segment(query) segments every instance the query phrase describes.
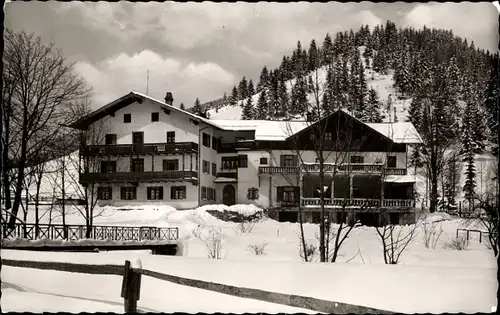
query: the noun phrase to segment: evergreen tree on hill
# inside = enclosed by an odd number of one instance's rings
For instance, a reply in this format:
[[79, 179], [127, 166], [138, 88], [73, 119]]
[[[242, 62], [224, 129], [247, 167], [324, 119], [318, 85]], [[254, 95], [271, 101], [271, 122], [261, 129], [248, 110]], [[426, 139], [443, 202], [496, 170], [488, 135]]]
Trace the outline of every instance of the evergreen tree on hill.
[[313, 39], [310, 44], [308, 58], [308, 72], [311, 72], [315, 70], [320, 67], [320, 60], [321, 58], [319, 54], [319, 51], [316, 45], [316, 41]]
[[260, 92], [260, 94], [258, 100], [256, 111], [255, 119], [262, 120], [268, 119], [268, 108], [266, 91], [265, 89]]
[[239, 84], [238, 91], [238, 99], [241, 100], [245, 99], [247, 98], [248, 88], [248, 84], [246, 79], [245, 76], [244, 76], [240, 82]]
[[232, 92], [230, 98], [229, 97], [229, 102], [231, 106], [236, 106], [239, 99], [238, 92], [238, 90], [236, 86], [233, 86]]
[[372, 88], [371, 87], [368, 93], [367, 109], [367, 113], [366, 118], [364, 121], [371, 123], [380, 123], [383, 121], [380, 112], [380, 102], [378, 98], [377, 92]]
[[201, 102], [200, 104], [199, 98], [196, 98], [193, 109], [193, 113], [196, 115], [200, 116], [203, 115], [204, 112], [201, 107]]
[[251, 98], [255, 93], [254, 85], [252, 79], [250, 79], [248, 83], [247, 90], [247, 97], [250, 97]]
[[327, 33], [323, 42], [322, 49], [322, 64], [325, 65], [330, 64], [332, 61], [334, 53], [334, 50], [332, 40], [329, 34]]
[[277, 117], [288, 117], [290, 113], [289, 112], [289, 100], [285, 79], [282, 74], [279, 79], [278, 86], [278, 101], [279, 105], [277, 113]]
[[183, 110], [185, 110], [185, 107], [183, 103], [180, 104], [180, 109]]
[[259, 81], [256, 88], [256, 92], [258, 93], [268, 86], [269, 74], [267, 67], [268, 66], [264, 66], [261, 72], [259, 79]]
[[254, 109], [253, 104], [252, 97], [248, 97], [244, 103], [242, 114], [242, 119], [245, 120], [250, 120], [254, 119]]

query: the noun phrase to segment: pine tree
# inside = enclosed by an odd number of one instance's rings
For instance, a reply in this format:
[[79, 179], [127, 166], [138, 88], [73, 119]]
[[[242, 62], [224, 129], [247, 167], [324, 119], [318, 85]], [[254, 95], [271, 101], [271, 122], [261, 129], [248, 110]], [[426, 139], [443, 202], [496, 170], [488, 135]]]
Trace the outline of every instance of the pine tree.
[[248, 83], [247, 90], [247, 97], [250, 97], [251, 98], [255, 93], [254, 85], [252, 79], [250, 79]]
[[382, 121], [382, 117], [380, 113], [380, 102], [378, 98], [377, 91], [372, 88], [371, 87], [368, 94], [367, 111], [366, 120], [364, 121], [371, 123], [381, 123]]
[[239, 98], [238, 94], [238, 90], [236, 86], [234, 86], [232, 90], [231, 97], [230, 95], [229, 102], [231, 106], [236, 106], [238, 102]]
[[269, 79], [269, 73], [267, 67], [268, 66], [264, 66], [262, 70], [260, 75], [258, 85], [257, 83], [256, 92], [258, 93], [267, 87]]
[[275, 71], [273, 71], [271, 76], [270, 77], [269, 87], [267, 91], [267, 102], [269, 109], [268, 114], [271, 119], [273, 119], [280, 115], [278, 113], [279, 109], [279, 105], [278, 86], [278, 77], [277, 79], [278, 73]]
[[266, 91], [265, 89], [260, 92], [260, 94], [258, 100], [256, 111], [256, 116], [255, 118], [259, 120], [264, 120], [268, 118], [268, 108]]
[[307, 97], [307, 80], [303, 77], [298, 77], [295, 84], [292, 89], [290, 108], [292, 115], [303, 114], [307, 111], [308, 104]]
[[373, 64], [372, 66], [375, 71], [385, 75], [387, 74], [388, 67], [386, 54], [383, 50], [379, 50], [374, 55]]
[[308, 71], [310, 72], [315, 70], [320, 67], [320, 61], [319, 51], [316, 45], [316, 41], [313, 39], [310, 44], [308, 56]]
[[200, 98], [196, 98], [193, 109], [193, 113], [196, 115], [197, 115], [201, 116], [203, 113], [199, 99]]
[[498, 158], [500, 157], [499, 140], [498, 130], [499, 126], [499, 110], [500, 87], [498, 83], [499, 81], [499, 55], [500, 54], [496, 53], [488, 60], [491, 67], [491, 69], [488, 74], [487, 88], [484, 102], [484, 106], [487, 113], [487, 122], [489, 133], [489, 139], [492, 144], [492, 152], [495, 157]]
[[[238, 91], [238, 98], [241, 100], [243, 100], [247, 98], [248, 90], [248, 86], [247, 81], [245, 77], [243, 77], [239, 84]], [[240, 105], [243, 106], [243, 105], [244, 104]]]
[[279, 109], [277, 115], [279, 117], [286, 117], [290, 114], [289, 111], [289, 99], [285, 80], [282, 75], [278, 83], [278, 95]]
[[470, 105], [466, 105], [466, 106], [462, 123], [462, 142], [461, 153], [466, 166], [465, 177], [465, 183], [463, 189], [464, 193], [465, 193], [464, 197], [469, 201], [469, 208], [472, 204], [472, 201], [474, 197], [476, 184], [475, 180], [476, 174], [474, 156], [475, 158], [475, 146], [473, 140], [472, 135], [470, 131], [474, 122], [472, 121], [473, 117], [472, 109]]
[[360, 60], [358, 68], [358, 91], [357, 108], [359, 118], [363, 120], [367, 120], [369, 116], [367, 102], [366, 100], [368, 92], [368, 88], [365, 76], [363, 63]]
[[245, 120], [251, 120], [255, 118], [253, 116], [254, 112], [252, 97], [248, 97], [245, 102], [242, 112], [242, 119]]
[[180, 104], [180, 109], [183, 110], [185, 110], [185, 107], [183, 103]]
[[327, 33], [323, 42], [322, 49], [323, 54], [322, 55], [322, 65], [326, 65], [331, 63], [334, 55], [334, 49], [333, 45], [332, 40], [329, 34]]

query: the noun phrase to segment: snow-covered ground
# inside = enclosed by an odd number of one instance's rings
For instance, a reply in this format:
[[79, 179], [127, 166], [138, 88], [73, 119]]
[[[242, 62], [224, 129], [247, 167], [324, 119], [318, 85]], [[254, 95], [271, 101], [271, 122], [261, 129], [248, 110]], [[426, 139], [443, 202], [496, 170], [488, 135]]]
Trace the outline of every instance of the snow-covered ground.
[[[290, 294], [295, 294], [401, 312], [489, 312], [496, 303], [496, 260], [491, 251], [473, 235], [468, 248], [461, 251], [449, 249], [445, 245], [455, 238], [456, 229], [463, 227], [482, 228], [477, 223], [437, 213], [426, 218], [427, 222], [434, 222], [438, 231], [443, 230], [435, 249], [425, 249], [423, 226], [418, 229], [418, 235], [403, 254], [398, 265], [384, 265], [381, 247], [375, 228], [361, 227], [354, 230], [342, 248], [337, 263], [303, 263], [299, 254], [299, 224], [282, 223], [269, 219], [258, 221], [249, 232], [242, 232], [241, 224], [220, 221], [205, 210], [231, 210], [252, 215], [258, 208], [240, 205], [231, 207], [221, 206], [205, 206], [194, 210], [178, 211], [168, 206], [154, 207], [140, 207], [130, 210], [119, 210], [110, 207], [102, 208], [105, 215], [95, 218], [95, 224], [177, 226], [180, 230], [182, 256], [153, 256], [148, 251], [84, 253], [57, 253], [2, 250], [2, 258], [104, 264], [123, 264], [125, 260], [141, 259], [143, 268], [184, 277]], [[67, 311], [71, 312], [90, 311], [103, 311], [122, 312], [123, 308], [120, 296], [121, 278], [117, 276], [95, 276], [3, 266], [2, 271], [2, 308], [6, 311]], [[304, 312], [308, 311], [275, 304], [234, 297], [179, 285], [144, 277], [139, 308], [144, 311], [183, 312]], [[206, 242], [210, 231], [220, 232], [223, 260], [208, 259]], [[306, 239], [316, 244], [317, 224], [304, 224]], [[248, 246], [266, 243], [263, 255], [256, 256]], [[67, 218], [68, 223], [84, 222], [75, 210]]]

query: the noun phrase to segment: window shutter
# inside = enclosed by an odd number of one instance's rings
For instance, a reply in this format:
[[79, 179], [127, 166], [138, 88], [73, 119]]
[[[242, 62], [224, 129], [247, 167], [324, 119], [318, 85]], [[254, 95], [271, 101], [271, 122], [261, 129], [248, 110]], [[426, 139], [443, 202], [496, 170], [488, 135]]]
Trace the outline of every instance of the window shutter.
[[162, 200], [163, 200], [163, 187], [159, 187], [159, 199]]
[[293, 165], [295, 168], [298, 164], [298, 157], [295, 155], [293, 155]]
[[151, 187], [147, 187], [147, 199], [150, 200], [151, 198]]
[[107, 189], [109, 193], [109, 199], [110, 199], [114, 198], [112, 196], [112, 187], [108, 187]]
[[125, 187], [121, 187], [120, 191], [121, 193], [121, 199], [124, 200], [125, 198]]
[[277, 201], [282, 201], [283, 199], [283, 187], [277, 187]]
[[294, 188], [295, 200], [296, 202], [300, 201], [300, 187], [294, 187], [295, 189]]
[[280, 155], [280, 166], [284, 166], [285, 164], [285, 155]]

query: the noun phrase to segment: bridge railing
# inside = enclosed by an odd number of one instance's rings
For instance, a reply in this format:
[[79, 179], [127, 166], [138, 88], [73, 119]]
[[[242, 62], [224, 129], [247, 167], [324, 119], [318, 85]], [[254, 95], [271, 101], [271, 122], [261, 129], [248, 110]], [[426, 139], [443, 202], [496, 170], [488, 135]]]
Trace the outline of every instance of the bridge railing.
[[32, 223], [22, 224], [17, 222], [14, 229], [9, 229], [6, 223], [2, 223], [2, 238], [22, 238], [30, 240], [42, 239], [65, 240], [93, 239], [98, 240], [129, 241], [135, 240], [140, 241], [149, 240], [154, 241], [173, 240], [177, 240], [179, 236], [178, 228], [174, 227], [165, 228], [149, 226], [138, 227], [124, 226], [91, 226], [88, 238], [87, 235], [88, 226], [84, 225], [41, 224], [37, 225]]

